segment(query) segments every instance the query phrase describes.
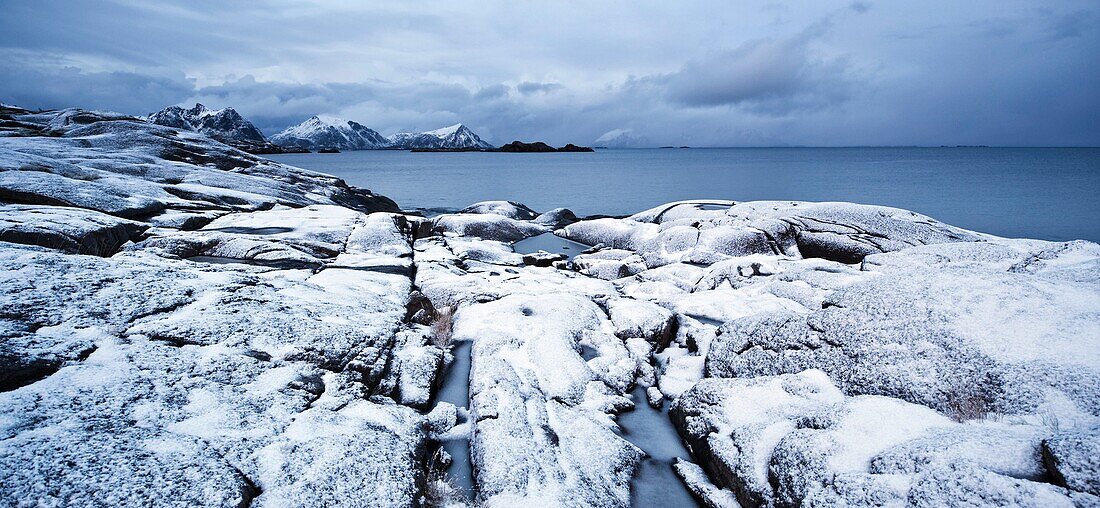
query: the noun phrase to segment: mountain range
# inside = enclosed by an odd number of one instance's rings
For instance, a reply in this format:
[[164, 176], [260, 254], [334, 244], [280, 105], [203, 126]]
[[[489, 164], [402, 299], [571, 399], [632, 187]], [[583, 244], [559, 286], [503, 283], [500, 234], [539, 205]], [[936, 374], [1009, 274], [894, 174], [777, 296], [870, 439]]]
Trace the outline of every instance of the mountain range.
[[273, 143], [280, 146], [302, 148], [312, 150], [326, 149], [353, 150], [382, 149], [392, 147], [390, 140], [375, 131], [356, 122], [327, 116], [314, 116], [299, 124], [292, 126], [270, 138]]
[[388, 139], [375, 131], [353, 121], [323, 116], [314, 116], [271, 137], [271, 141], [279, 146], [304, 148], [314, 150], [325, 148], [344, 150], [385, 149], [484, 149], [493, 148], [490, 144], [484, 141], [466, 126], [458, 124], [426, 132], [401, 132]]
[[353, 121], [322, 115], [316, 115], [299, 124], [290, 127], [268, 138], [256, 127], [232, 108], [212, 110], [197, 102], [190, 110], [179, 106], [171, 106], [147, 116], [146, 120], [152, 123], [187, 130], [196, 131], [247, 152], [262, 154], [293, 152], [327, 149], [348, 150], [392, 149], [488, 149], [493, 147], [461, 123], [431, 131], [421, 132], [402, 132], [388, 138], [374, 130]]
[[268, 141], [261, 131], [232, 108], [210, 110], [199, 102], [192, 108], [188, 109], [178, 106], [171, 106], [146, 117], [149, 122], [179, 129], [198, 132], [249, 153], [260, 154], [283, 153], [287, 150]]

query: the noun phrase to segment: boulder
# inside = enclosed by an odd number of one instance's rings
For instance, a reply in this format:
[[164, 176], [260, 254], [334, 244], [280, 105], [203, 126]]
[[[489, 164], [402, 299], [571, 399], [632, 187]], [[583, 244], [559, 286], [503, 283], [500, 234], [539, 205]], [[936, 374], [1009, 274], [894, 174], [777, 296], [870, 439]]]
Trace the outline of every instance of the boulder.
[[1055, 483], [1073, 490], [1100, 497], [1100, 426], [1085, 429], [1075, 429], [1059, 432], [1042, 442], [1042, 454], [1043, 460]]
[[459, 211], [460, 214], [491, 214], [503, 216], [517, 220], [531, 220], [536, 218], [539, 214], [525, 205], [517, 202], [507, 201], [483, 201], [471, 205]]
[[123, 244], [137, 237], [149, 227], [138, 222], [119, 218], [95, 211], [69, 207], [25, 205], [1, 205], [0, 210], [0, 241], [42, 246], [70, 253], [109, 256], [117, 252]]
[[[817, 368], [828, 372], [846, 393], [886, 395], [935, 408], [962, 420], [980, 418], [991, 412], [1018, 414], [1041, 412], [1045, 406], [1069, 419], [1100, 414], [1095, 387], [1100, 384], [1100, 359], [1092, 352], [1100, 350], [1100, 326], [1093, 317], [1099, 311], [1096, 279], [1090, 280], [1095, 251], [1042, 249], [1046, 270], [1005, 270], [1006, 260], [982, 261], [989, 249], [981, 244], [940, 244], [871, 257], [866, 266], [871, 273], [861, 281], [839, 288], [826, 297], [821, 309], [804, 316], [781, 313], [747, 317], [722, 329], [707, 360], [707, 375], [724, 376], [768, 375]], [[1008, 241], [1016, 259], [1031, 259], [1035, 247]], [[1053, 401], [1062, 396], [1073, 402], [1069, 407]], [[1044, 319], [1033, 319], [1040, 308]]]
[[573, 212], [566, 208], [555, 208], [539, 215], [533, 219], [534, 223], [549, 227], [552, 229], [557, 229], [573, 223], [579, 220]]
[[513, 219], [502, 215], [492, 214], [447, 214], [436, 217], [433, 222], [433, 229], [440, 232], [454, 233], [459, 235], [506, 242], [514, 242], [529, 237], [548, 232], [549, 228], [535, 223]]

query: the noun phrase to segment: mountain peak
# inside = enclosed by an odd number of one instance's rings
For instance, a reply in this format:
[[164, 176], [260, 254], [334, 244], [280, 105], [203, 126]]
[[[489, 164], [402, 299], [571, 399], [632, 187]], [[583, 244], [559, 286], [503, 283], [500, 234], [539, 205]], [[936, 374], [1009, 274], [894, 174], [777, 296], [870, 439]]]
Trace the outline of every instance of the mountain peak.
[[314, 115], [302, 123], [289, 127], [271, 138], [275, 144], [285, 147], [303, 148], [313, 150], [325, 148], [335, 148], [341, 150], [357, 150], [387, 148], [392, 144], [389, 140], [377, 132], [352, 121], [327, 115]]
[[266, 138], [252, 123], [245, 119], [231, 107], [218, 110], [211, 110], [201, 103], [196, 103], [194, 107], [188, 109], [178, 106], [171, 106], [155, 113], [150, 114], [146, 119], [150, 122], [175, 128], [200, 132], [223, 142], [236, 141], [251, 143], [266, 143]]

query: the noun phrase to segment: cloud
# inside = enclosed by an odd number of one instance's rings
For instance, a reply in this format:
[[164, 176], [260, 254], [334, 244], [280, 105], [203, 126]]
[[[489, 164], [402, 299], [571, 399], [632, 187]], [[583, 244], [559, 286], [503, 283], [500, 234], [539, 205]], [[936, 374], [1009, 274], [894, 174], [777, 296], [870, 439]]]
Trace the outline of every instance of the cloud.
[[562, 84], [554, 83], [542, 83], [525, 81], [518, 84], [516, 87], [519, 92], [525, 95], [529, 95], [537, 93], [549, 93], [563, 88]]
[[268, 0], [226, 6], [210, 0], [165, 0], [154, 4], [117, 0], [83, 3], [44, 0], [11, 4], [0, 18], [0, 100], [29, 107], [87, 107], [142, 115], [168, 105], [201, 102], [212, 107], [233, 106], [269, 135], [316, 114], [342, 115], [388, 134], [404, 129], [430, 129], [461, 121], [492, 141], [541, 140], [554, 144], [587, 143], [610, 131], [623, 128], [658, 145], [1043, 144], [1100, 145], [1100, 95], [1099, 31], [1094, 25], [1100, 10], [1093, 0], [1070, 0], [1036, 8], [1021, 0], [982, 0], [950, 4], [951, 17], [943, 17], [944, 3], [856, 2], [791, 4], [782, 0], [733, 7], [711, 0], [687, 4], [641, 3], [626, 11], [612, 4], [573, 5], [457, 0], [430, 8], [404, 3], [290, 3]]
[[[688, 62], [677, 72], [666, 77], [669, 100], [692, 107], [738, 106], [749, 112], [766, 115], [784, 115], [795, 111], [821, 109], [847, 100], [855, 83], [847, 60], [844, 56], [826, 57], [813, 52], [811, 45], [827, 33], [831, 25], [831, 15], [788, 37], [759, 39], [746, 42], [734, 49], [714, 53], [703, 59]], [[867, 9], [853, 4], [853, 10], [864, 13]]]
[[194, 83], [181, 73], [173, 72], [158, 75], [123, 71], [89, 72], [74, 66], [52, 66], [30, 65], [17, 59], [6, 58], [0, 53], [0, 98], [3, 102], [40, 108], [58, 108], [78, 106], [90, 109], [105, 109], [122, 111], [135, 114], [152, 111], [187, 98], [194, 91]]

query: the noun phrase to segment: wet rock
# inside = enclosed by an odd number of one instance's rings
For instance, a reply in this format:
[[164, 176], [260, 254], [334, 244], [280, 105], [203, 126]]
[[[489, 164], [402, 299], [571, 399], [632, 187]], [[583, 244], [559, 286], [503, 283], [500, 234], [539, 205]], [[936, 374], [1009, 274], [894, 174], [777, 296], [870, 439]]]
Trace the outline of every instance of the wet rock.
[[566, 255], [558, 253], [552, 253], [540, 250], [536, 252], [523, 255], [523, 263], [528, 266], [547, 267], [552, 266], [555, 262], [567, 259]]

